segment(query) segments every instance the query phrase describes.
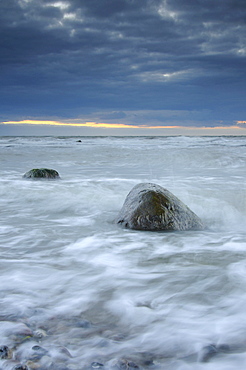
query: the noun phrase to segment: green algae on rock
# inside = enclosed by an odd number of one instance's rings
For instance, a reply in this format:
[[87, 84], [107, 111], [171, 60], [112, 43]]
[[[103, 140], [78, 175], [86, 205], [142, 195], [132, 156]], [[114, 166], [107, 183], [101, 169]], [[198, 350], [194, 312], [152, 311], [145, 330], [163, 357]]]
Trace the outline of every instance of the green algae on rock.
[[116, 221], [119, 224], [130, 229], [152, 231], [164, 231], [201, 230], [204, 228], [203, 224], [199, 217], [193, 212], [173, 194], [166, 189], [158, 185], [150, 183], [140, 183], [133, 188], [128, 195], [120, 212]]
[[33, 169], [27, 172], [23, 175], [24, 178], [31, 179], [58, 179], [60, 178], [59, 174], [56, 170], [44, 168], [39, 168], [41, 169]]

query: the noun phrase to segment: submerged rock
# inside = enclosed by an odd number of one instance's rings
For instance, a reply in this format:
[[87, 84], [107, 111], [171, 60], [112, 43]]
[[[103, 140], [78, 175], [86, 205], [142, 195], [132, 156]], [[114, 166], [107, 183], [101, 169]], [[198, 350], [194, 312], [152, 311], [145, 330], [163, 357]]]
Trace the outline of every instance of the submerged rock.
[[[33, 331], [26, 325], [24, 323], [12, 322], [4, 321], [6, 322], [0, 322], [0, 329], [1, 337], [5, 342], [4, 344], [7, 346], [20, 344], [31, 339], [33, 336]], [[4, 352], [4, 346], [2, 349], [3, 349]]]
[[34, 360], [38, 360], [42, 358], [44, 356], [48, 354], [48, 350], [47, 350], [44, 348], [38, 345], [36, 345], [32, 347], [33, 352], [30, 359], [34, 361]]
[[198, 355], [198, 360], [201, 362], [207, 362], [211, 359], [218, 354], [220, 354], [225, 353], [223, 354], [233, 353], [229, 345], [225, 344], [219, 345], [211, 344], [202, 348], [201, 352]]
[[58, 179], [60, 178], [59, 174], [56, 170], [44, 168], [39, 168], [41, 169], [33, 169], [25, 173], [23, 177], [25, 178], [32, 179], [44, 178], [45, 179]]
[[216, 355], [218, 354], [218, 350], [215, 345], [212, 344], [204, 347], [199, 355], [199, 361], [202, 362], [207, 362]]
[[128, 195], [116, 221], [119, 224], [129, 229], [155, 231], [167, 230], [200, 230], [204, 228], [202, 222], [198, 216], [194, 213], [172, 193], [158, 185], [150, 183], [140, 183], [133, 188]]

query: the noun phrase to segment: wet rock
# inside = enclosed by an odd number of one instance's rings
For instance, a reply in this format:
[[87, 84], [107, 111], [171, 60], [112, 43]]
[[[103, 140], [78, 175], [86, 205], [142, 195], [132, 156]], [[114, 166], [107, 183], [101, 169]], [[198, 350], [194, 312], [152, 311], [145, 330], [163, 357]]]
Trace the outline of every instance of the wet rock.
[[100, 368], [104, 367], [104, 365], [98, 362], [92, 362], [91, 364], [91, 368], [94, 369], [102, 369]]
[[44, 356], [48, 354], [48, 350], [45, 349], [45, 348], [38, 346], [40, 345], [36, 345], [32, 347], [33, 352], [30, 359], [34, 361], [34, 360], [38, 360], [42, 358]]
[[20, 344], [28, 341], [31, 339], [32, 339], [33, 334], [32, 331], [25, 331], [27, 332], [23, 331], [25, 332], [15, 333], [11, 334], [10, 337], [16, 344]]
[[92, 325], [91, 324], [88, 320], [81, 320], [77, 322], [76, 325], [78, 327], [86, 329], [91, 328]]
[[5, 359], [9, 358], [9, 348], [7, 346], [3, 345], [4, 346], [0, 346], [0, 359]]
[[22, 364], [16, 361], [5, 361], [2, 365], [1, 363], [2, 368], [0, 369], [6, 370], [4, 369], [9, 370], [28, 370], [28, 367], [24, 364]]
[[132, 369], [139, 369], [139, 366], [133, 362], [131, 360], [129, 363], [128, 361], [128, 366], [129, 370]]
[[139, 369], [139, 366], [132, 361], [125, 359], [120, 359], [118, 360], [111, 365], [113, 365], [113, 369], [118, 370], [130, 370]]
[[24, 178], [31, 179], [58, 179], [60, 178], [59, 174], [56, 170], [44, 168], [39, 168], [41, 169], [33, 169], [27, 172], [23, 175]]
[[58, 361], [59, 363], [59, 361], [64, 363], [68, 361], [68, 360], [72, 358], [72, 356], [71, 354], [66, 347], [62, 346], [51, 346], [49, 349], [49, 357], [50, 355], [52, 359], [57, 362]]
[[66, 347], [61, 346], [57, 346], [59, 347], [56, 347], [57, 353], [59, 355], [67, 357], [72, 358], [72, 356]]
[[193, 212], [172, 193], [158, 185], [150, 183], [140, 183], [133, 188], [127, 196], [123, 206], [117, 218], [116, 222], [129, 229], [153, 231], [190, 230], [200, 230], [204, 228], [202, 222], [198, 216]]
[[34, 333], [33, 333], [35, 338], [39, 338], [40, 339], [46, 337], [48, 335], [45, 330], [41, 329], [36, 329], [38, 330], [34, 331]]
[[34, 369], [32, 370], [39, 369], [41, 368], [41, 365], [39, 363], [31, 361], [32, 360], [28, 360], [26, 364], [29, 370], [30, 369]]
[[113, 341], [120, 342], [126, 339], [126, 335], [121, 333], [117, 334], [114, 334], [111, 338]]
[[14, 370], [28, 370], [28, 367], [26, 365], [18, 364], [19, 365], [15, 365], [13, 369]]
[[133, 354], [134, 361], [136, 361], [142, 366], [154, 366], [154, 359], [159, 356], [150, 352], [137, 352]]

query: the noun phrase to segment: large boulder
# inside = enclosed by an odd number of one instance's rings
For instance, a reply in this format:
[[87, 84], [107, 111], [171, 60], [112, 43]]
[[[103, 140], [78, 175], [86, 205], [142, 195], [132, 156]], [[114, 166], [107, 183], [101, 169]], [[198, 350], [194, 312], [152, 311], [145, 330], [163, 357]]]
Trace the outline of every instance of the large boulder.
[[150, 183], [140, 183], [133, 188], [128, 195], [120, 212], [116, 221], [119, 224], [129, 229], [155, 231], [160, 231], [164, 230], [168, 231], [173, 230], [200, 230], [204, 228], [203, 224], [199, 217], [194, 213], [172, 193], [158, 185]]
[[41, 169], [33, 169], [25, 173], [23, 177], [29, 179], [58, 179], [60, 178], [59, 174], [56, 170], [44, 168], [39, 168]]

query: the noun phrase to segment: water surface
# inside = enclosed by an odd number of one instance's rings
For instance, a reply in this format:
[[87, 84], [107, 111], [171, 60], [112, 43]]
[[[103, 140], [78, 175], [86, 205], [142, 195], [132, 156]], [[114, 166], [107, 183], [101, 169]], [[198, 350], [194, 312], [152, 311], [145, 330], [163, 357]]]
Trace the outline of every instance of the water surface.
[[[52, 359], [54, 368], [78, 369], [90, 369], [93, 362], [103, 365], [99, 368], [134, 368], [133, 364], [142, 369], [188, 370], [193, 369], [242, 369], [246, 364], [246, 328], [245, 315], [246, 293], [246, 147], [245, 137], [159, 137], [155, 138], [65, 137], [1, 137], [0, 142], [0, 227], [1, 311], [0, 316], [1, 344], [16, 349], [21, 363], [26, 363], [35, 344], [51, 352], [42, 359], [44, 368], [48, 368], [48, 359]], [[129, 191], [139, 182], [153, 182], [165, 187], [190, 207], [206, 224], [206, 230], [168, 233], [141, 232], [122, 229], [114, 221]], [[61, 177], [60, 181], [29, 181], [21, 178], [29, 169], [44, 167], [58, 170]], [[11, 335], [22, 323], [34, 333], [28, 339], [19, 341]], [[72, 356], [60, 352], [64, 346]]]

